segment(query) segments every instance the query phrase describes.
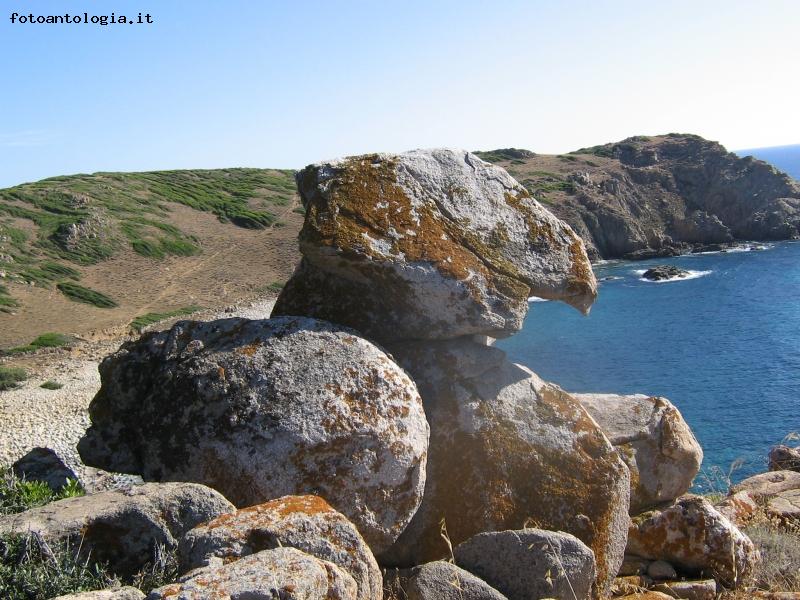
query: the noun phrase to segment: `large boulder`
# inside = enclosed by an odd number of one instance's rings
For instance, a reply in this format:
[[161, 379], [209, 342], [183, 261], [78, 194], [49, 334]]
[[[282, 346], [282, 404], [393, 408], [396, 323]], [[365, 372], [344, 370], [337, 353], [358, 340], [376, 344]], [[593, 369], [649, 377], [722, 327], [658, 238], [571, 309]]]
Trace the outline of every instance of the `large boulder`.
[[197, 525], [234, 510], [233, 505], [214, 489], [191, 483], [151, 483], [120, 491], [111, 491], [61, 500], [18, 514], [0, 517], [0, 535], [33, 532], [48, 540], [67, 542], [73, 548], [80, 548], [84, 554], [101, 563], [107, 563], [114, 573], [125, 576], [132, 575], [153, 560], [157, 547], [162, 546], [169, 550], [175, 549], [183, 535]]
[[180, 543], [178, 554], [182, 572], [212, 564], [216, 559], [226, 563], [261, 551], [282, 547], [293, 547], [313, 556], [332, 563], [353, 577], [358, 587], [357, 600], [382, 600], [382, 578], [380, 570], [369, 548], [354, 526], [340, 513], [331, 508], [322, 498], [315, 496], [287, 496], [267, 503], [242, 509], [232, 514], [223, 515], [188, 532]]
[[408, 339], [440, 339], [480, 333], [503, 338], [521, 329], [531, 295], [562, 300], [586, 312], [596, 296], [596, 282], [582, 242], [572, 229], [545, 209], [503, 169], [486, 163], [466, 151], [440, 149], [413, 151], [397, 155], [375, 153], [308, 166], [297, 175], [298, 188], [307, 212], [300, 238], [303, 261], [278, 298], [273, 315], [306, 315], [350, 326], [381, 342]]
[[633, 519], [628, 536], [627, 553], [652, 560], [665, 560], [687, 575], [704, 575], [713, 577], [727, 587], [736, 587], [747, 580], [759, 558], [759, 554], [751, 540], [717, 510], [704, 497], [687, 495], [665, 508], [644, 513]]
[[166, 585], [154, 590], [147, 596], [147, 600], [248, 600], [275, 599], [298, 600], [357, 600], [357, 586], [352, 577], [332, 563], [318, 559], [294, 548], [278, 548], [263, 551], [226, 564], [218, 563], [192, 571], [179, 579], [176, 583]]
[[374, 552], [389, 548], [418, 508], [424, 488], [428, 427], [415, 383], [381, 349], [346, 328], [312, 319], [285, 317], [268, 320], [227, 319], [203, 323], [182, 320], [167, 331], [152, 333], [127, 344], [100, 364], [101, 388], [88, 409], [93, 424], [78, 445], [85, 463], [108, 470], [141, 474], [147, 480], [180, 480], [204, 483], [222, 492], [241, 508], [286, 495], [313, 493], [321, 496], [353, 521]]
[[508, 600], [504, 595], [473, 574], [449, 562], [441, 561], [435, 561], [415, 568], [409, 577], [404, 587], [407, 600]]
[[502, 593], [510, 600], [534, 600], [544, 598], [563, 600], [590, 600], [596, 576], [594, 554], [589, 548], [574, 536], [560, 532], [545, 531], [536, 529], [526, 529], [517, 531], [488, 532], [476, 535], [454, 549], [455, 562], [478, 576]]
[[631, 514], [637, 514], [647, 508], [674, 500], [689, 490], [702, 462], [703, 451], [678, 409], [666, 399], [640, 395], [586, 394], [573, 394], [600, 426], [631, 471]]
[[574, 534], [592, 549], [596, 558], [599, 592], [607, 590], [622, 561], [627, 534], [630, 487], [628, 469], [595, 422], [575, 399], [554, 385], [545, 382], [526, 368], [508, 362], [502, 350], [463, 339], [447, 341], [396, 345], [392, 350], [397, 360], [410, 372], [419, 385], [431, 426], [429, 473], [422, 505], [396, 545], [381, 558], [388, 564], [409, 566], [448, 556], [448, 547], [440, 532], [442, 520], [454, 546], [481, 532], [523, 528], [529, 524]]

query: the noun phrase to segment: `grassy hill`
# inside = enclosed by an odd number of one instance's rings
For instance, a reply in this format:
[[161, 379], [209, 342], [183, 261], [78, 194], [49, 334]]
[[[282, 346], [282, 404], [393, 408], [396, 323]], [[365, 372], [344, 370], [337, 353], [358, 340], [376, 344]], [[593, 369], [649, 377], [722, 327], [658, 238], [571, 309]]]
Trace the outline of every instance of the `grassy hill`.
[[[135, 316], [140, 305], [163, 311], [198, 304], [198, 290], [185, 281], [184, 300], [177, 307], [171, 298], [151, 307], [142, 290], [161, 291], [188, 270], [208, 269], [210, 279], [199, 287], [214, 286], [213, 275], [227, 262], [233, 273], [240, 267], [233, 263], [240, 251], [250, 270], [242, 278], [266, 286], [275, 284], [274, 278], [287, 278], [295, 263], [292, 258], [284, 265], [271, 263], [270, 249], [276, 242], [289, 249], [300, 225], [302, 211], [296, 198], [293, 171], [261, 169], [224, 169], [133, 173], [102, 173], [56, 177], [0, 190], [0, 346], [24, 342], [23, 332], [33, 339], [40, 332], [35, 319], [58, 309], [70, 315], [89, 312], [95, 318], [79, 318], [79, 331], [94, 321], [103, 326]], [[245, 257], [263, 256], [264, 269]], [[213, 294], [199, 294], [206, 303], [216, 303]], [[111, 320], [100, 313], [120, 309]]]

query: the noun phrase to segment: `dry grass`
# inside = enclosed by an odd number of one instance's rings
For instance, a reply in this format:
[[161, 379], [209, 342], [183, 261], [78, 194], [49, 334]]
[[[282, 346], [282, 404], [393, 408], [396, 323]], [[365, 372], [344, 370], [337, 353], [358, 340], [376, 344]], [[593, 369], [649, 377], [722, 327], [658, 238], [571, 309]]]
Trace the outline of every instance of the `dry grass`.
[[766, 503], [762, 502], [760, 510], [740, 529], [754, 542], [761, 554], [761, 560], [749, 582], [736, 591], [725, 591], [720, 596], [720, 600], [743, 600], [761, 597], [769, 599], [769, 594], [759, 595], [759, 593], [792, 592], [800, 592], [800, 523], [784, 521], [766, 511]]

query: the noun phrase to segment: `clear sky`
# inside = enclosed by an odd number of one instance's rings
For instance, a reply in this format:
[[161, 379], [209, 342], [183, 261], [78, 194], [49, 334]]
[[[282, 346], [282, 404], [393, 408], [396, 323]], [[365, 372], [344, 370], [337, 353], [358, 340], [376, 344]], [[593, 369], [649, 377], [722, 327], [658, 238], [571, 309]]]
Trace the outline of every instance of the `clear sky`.
[[[731, 149], [800, 143], [800, 0], [537, 1], [409, 0], [398, 1], [208, 0], [1, 0], [0, 39], [2, 78], [0, 85], [0, 187], [70, 172], [245, 166], [290, 168], [339, 155], [439, 146], [485, 149], [514, 146], [545, 153], [558, 153], [640, 134], [691, 132], [719, 141]], [[112, 26], [11, 24], [10, 14], [152, 14], [153, 25]]]

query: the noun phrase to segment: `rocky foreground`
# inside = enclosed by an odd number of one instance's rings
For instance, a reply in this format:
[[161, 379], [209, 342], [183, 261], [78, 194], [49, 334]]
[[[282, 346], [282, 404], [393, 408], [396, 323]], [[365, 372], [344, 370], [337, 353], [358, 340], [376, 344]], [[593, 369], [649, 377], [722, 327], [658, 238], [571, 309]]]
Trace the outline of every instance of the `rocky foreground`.
[[480, 153], [488, 159], [505, 167], [536, 197], [542, 201], [582, 237], [592, 258], [644, 258], [682, 254], [700, 249], [718, 248], [735, 241], [796, 239], [800, 234], [800, 183], [765, 162], [750, 157], [740, 158], [720, 145], [695, 135], [670, 134], [656, 137], [639, 136], [558, 156], [538, 155], [529, 151], [511, 149]]
[[[491, 341], [520, 331], [531, 294], [560, 300], [587, 311], [598, 290], [582, 240], [504, 171], [462, 151], [431, 150], [395, 155], [367, 155], [306, 167], [297, 177], [307, 216], [299, 241], [304, 260], [279, 296], [271, 319], [226, 318], [207, 322], [185, 321], [126, 343], [100, 364], [100, 388], [89, 408], [91, 424], [77, 447], [83, 462], [91, 467], [141, 476], [148, 484], [63, 500], [0, 520], [0, 534], [35, 532], [49, 540], [72, 540], [83, 556], [101, 557], [120, 577], [138, 571], [159, 547], [177, 552], [180, 574], [176, 581], [151, 591], [147, 599], [262, 598], [377, 600], [384, 598], [494, 600], [634, 598], [713, 598], [720, 591], [745, 587], [760, 557], [753, 543], [738, 527], [744, 504], [758, 495], [733, 496], [721, 507], [687, 493], [702, 461], [702, 450], [677, 409], [667, 399], [642, 396], [572, 395], [508, 359]], [[141, 598], [134, 589], [104, 591], [104, 598]]]

